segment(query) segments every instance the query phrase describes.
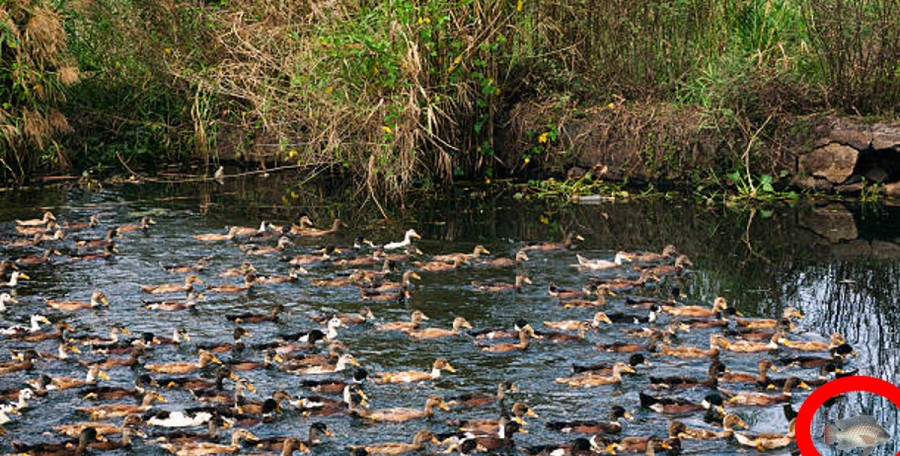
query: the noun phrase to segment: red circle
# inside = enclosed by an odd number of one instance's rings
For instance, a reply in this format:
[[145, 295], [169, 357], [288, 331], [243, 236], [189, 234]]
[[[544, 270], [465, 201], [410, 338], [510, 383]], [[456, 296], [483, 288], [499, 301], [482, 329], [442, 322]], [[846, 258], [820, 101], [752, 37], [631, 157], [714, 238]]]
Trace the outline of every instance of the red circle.
[[[824, 402], [842, 393], [860, 391], [875, 393], [888, 399], [900, 409], [900, 388], [889, 382], [878, 378], [866, 376], [850, 376], [833, 380], [824, 384], [811, 393], [801, 406], [796, 419], [795, 434], [797, 444], [802, 456], [821, 456], [813, 444], [811, 433], [811, 424], [814, 414]], [[900, 456], [900, 451], [895, 455]]]

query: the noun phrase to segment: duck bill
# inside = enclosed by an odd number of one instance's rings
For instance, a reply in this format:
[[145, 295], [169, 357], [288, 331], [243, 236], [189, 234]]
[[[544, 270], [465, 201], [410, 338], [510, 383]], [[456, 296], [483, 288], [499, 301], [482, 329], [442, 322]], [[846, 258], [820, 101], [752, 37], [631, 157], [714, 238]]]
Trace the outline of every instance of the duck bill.
[[456, 373], [457, 372], [455, 368], [453, 368], [453, 366], [448, 363], [445, 368], [448, 372], [452, 373]]
[[248, 390], [255, 393], [256, 392], [256, 388], [255, 387], [252, 383], [248, 382], [247, 381], [246, 387]]
[[812, 389], [808, 384], [802, 381], [798, 384], [798, 387], [804, 390], [806, 390], [808, 391]]
[[19, 275], [19, 279], [28, 280], [31, 278], [26, 274], [24, 273], [20, 273]]
[[284, 359], [278, 354], [277, 354], [273, 357], [273, 361], [280, 363], [284, 361]]
[[101, 379], [106, 380], [110, 380], [110, 378], [108, 375], [105, 371], [101, 371], [98, 373], [98, 377]]
[[439, 401], [438, 407], [445, 411], [450, 411], [450, 408], [449, 408], [447, 403], [443, 401], [441, 401], [440, 403]]
[[623, 417], [630, 421], [632, 421], [635, 419], [634, 415], [627, 411], [625, 411], [623, 415]]
[[539, 418], [539, 415], [532, 410], [533, 409], [528, 409], [527, 413], [526, 411], [526, 416], [534, 418]]
[[[441, 453], [443, 454], [449, 454], [453, 452], [458, 449], [458, 444], [454, 443], [455, 444], [450, 445], [446, 450]], [[443, 442], [446, 444], [447, 443], [447, 439]]]

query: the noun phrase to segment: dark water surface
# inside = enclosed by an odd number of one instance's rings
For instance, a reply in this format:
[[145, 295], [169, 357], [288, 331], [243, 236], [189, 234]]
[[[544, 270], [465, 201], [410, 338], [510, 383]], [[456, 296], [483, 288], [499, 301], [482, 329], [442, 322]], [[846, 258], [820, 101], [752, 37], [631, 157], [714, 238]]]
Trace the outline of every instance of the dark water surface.
[[[102, 237], [108, 224], [136, 223], [146, 214], [159, 222], [146, 233], [126, 235], [116, 243], [120, 253], [108, 261], [68, 264], [62, 256], [47, 264], [25, 268], [32, 278], [14, 290], [19, 301], [0, 316], [3, 326], [26, 322], [32, 313], [42, 312], [54, 321], [65, 317], [77, 334], [106, 334], [113, 323], [121, 323], [133, 332], [151, 331], [167, 337], [178, 324], [185, 327], [195, 342], [229, 342], [234, 325], [224, 319], [225, 314], [245, 311], [266, 312], [277, 302], [288, 308], [279, 323], [245, 325], [254, 332], [250, 344], [271, 340], [275, 334], [316, 328], [308, 315], [355, 311], [368, 304], [380, 321], [408, 320], [410, 311], [417, 308], [432, 318], [426, 325], [447, 328], [455, 316], [463, 316], [477, 328], [510, 327], [521, 317], [543, 330], [543, 320], [590, 319], [594, 309], [565, 310], [547, 292], [548, 283], [578, 289], [592, 275], [572, 269], [576, 252], [591, 258], [611, 258], [619, 249], [657, 251], [672, 243], [695, 263], [685, 274], [633, 293], [662, 298], [670, 285], [682, 286], [685, 304], [709, 305], [720, 294], [747, 316], [776, 317], [788, 305], [805, 313], [791, 339], [821, 339], [838, 330], [860, 354], [849, 363], [863, 373], [898, 383], [898, 298], [900, 291], [900, 209], [807, 204], [766, 210], [734, 209], [673, 200], [594, 206], [559, 206], [463, 191], [446, 201], [410, 203], [388, 223], [381, 221], [374, 203], [350, 192], [326, 197], [317, 190], [282, 193], [280, 182], [250, 180], [218, 185], [131, 185], [94, 192], [62, 187], [0, 193], [0, 238], [13, 238], [14, 219], [39, 217], [44, 210], [52, 210], [61, 220], [86, 221], [91, 213], [102, 212], [102, 228], [70, 237]], [[351, 228], [328, 238], [298, 238], [283, 254], [250, 259], [261, 274], [287, 274], [288, 266], [278, 258], [308, 252], [325, 244], [350, 245], [356, 235], [365, 235], [377, 243], [400, 240], [405, 229], [414, 228], [425, 238], [416, 243], [426, 255], [468, 251], [482, 243], [497, 257], [511, 256], [527, 241], [558, 240], [568, 230], [585, 236], [575, 251], [534, 252], [527, 266], [532, 282], [522, 293], [479, 294], [469, 285], [473, 280], [514, 279], [513, 270], [466, 267], [450, 273], [423, 273], [407, 303], [362, 303], [355, 288], [328, 289], [309, 286], [311, 280], [336, 276], [342, 269], [332, 265], [313, 266], [297, 283], [256, 286], [251, 294], [210, 294], [191, 312], [155, 312], [142, 309], [140, 285], [180, 281], [180, 277], [162, 272], [158, 263], [190, 263], [202, 256], [213, 257], [201, 277], [207, 284], [238, 283], [217, 274], [245, 259], [234, 243], [200, 243], [191, 235], [223, 231], [226, 225], [257, 226], [262, 219], [281, 224], [293, 222], [306, 213], [322, 228], [338, 216]], [[541, 416], [529, 419], [528, 434], [515, 435], [519, 447], [564, 442], [574, 437], [548, 431], [543, 423], [551, 420], [605, 418], [609, 407], [618, 403], [636, 415], [622, 435], [665, 437], [669, 418], [639, 408], [638, 393], [647, 389], [646, 368], [615, 386], [573, 388], [555, 383], [554, 378], [571, 375], [570, 364], [625, 360], [628, 355], [600, 353], [592, 345], [626, 339], [619, 325], [589, 332], [585, 341], [561, 344], [535, 342], [524, 354], [492, 355], [481, 352], [468, 336], [422, 342], [410, 341], [404, 334], [375, 331], [370, 325], [358, 325], [340, 331], [340, 339], [368, 371], [428, 370], [435, 357], [447, 357], [458, 372], [436, 381], [410, 385], [366, 385], [372, 408], [403, 406], [420, 408], [429, 394], [450, 396], [463, 392], [493, 392], [500, 380], [513, 380], [520, 389], [506, 402], [523, 401]], [[372, 423], [340, 415], [320, 419], [337, 435], [314, 449], [314, 454], [347, 454], [346, 445], [382, 441], [408, 441], [419, 428], [448, 432], [447, 420], [462, 417], [498, 417], [497, 406], [482, 409], [438, 411], [433, 418], [400, 424]], [[33, 442], [59, 439], [47, 433], [53, 425], [85, 420], [74, 408], [91, 405], [75, 389], [33, 400], [31, 407], [4, 426], [10, 439]], [[855, 394], [829, 411], [832, 418], [864, 412], [877, 415], [892, 435], [900, 435], [897, 409], [876, 395]], [[277, 389], [304, 396], [296, 376], [274, 370], [243, 372], [259, 389], [250, 399], [263, 399]], [[0, 389], [17, 387], [42, 372], [55, 376], [84, 376], [85, 368], [75, 362], [40, 362], [34, 370], [0, 376]], [[754, 432], [786, 432], [787, 425], [780, 406], [735, 408]], [[106, 309], [64, 314], [45, 308], [46, 298], [87, 300], [94, 289], [104, 290], [112, 305]], [[310, 420], [288, 410], [277, 422], [252, 428], [257, 436], [306, 435]], [[704, 378], [708, 365], [705, 360], [683, 360], [653, 355], [655, 375], [686, 374]], [[756, 454], [729, 441], [684, 441], [684, 454]], [[150, 351], [145, 363], [196, 359], [190, 348], [159, 347]], [[726, 354], [721, 358], [731, 370], [755, 372], [761, 354]], [[185, 392], [163, 390], [169, 402], [159, 407], [175, 410], [195, 404]], [[674, 343], [706, 347], [711, 329], [681, 334]], [[136, 370], [110, 369], [108, 385], [131, 386]], [[0, 258], [39, 254], [37, 249], [0, 247]], [[625, 306], [625, 296], [609, 297], [608, 311], [638, 312]], [[33, 345], [3, 338], [0, 347], [5, 362], [8, 351]], [[699, 388], [676, 393], [698, 401], [709, 391]], [[874, 455], [891, 455], [899, 448], [892, 442], [876, 449]], [[145, 455], [164, 452], [139, 442], [134, 449]], [[683, 418], [690, 427], [704, 427], [700, 414]], [[63, 253], [75, 251], [71, 238], [56, 244]], [[39, 343], [38, 350], [55, 353], [55, 341]], [[103, 357], [86, 352], [74, 358], [93, 361]], [[798, 410], [806, 393], [794, 393], [794, 408]], [[627, 269], [600, 274], [637, 276]], [[8, 440], [0, 440], [0, 452], [12, 451]], [[791, 370], [808, 379], [816, 370]], [[261, 354], [250, 351], [244, 357], [261, 360]]]

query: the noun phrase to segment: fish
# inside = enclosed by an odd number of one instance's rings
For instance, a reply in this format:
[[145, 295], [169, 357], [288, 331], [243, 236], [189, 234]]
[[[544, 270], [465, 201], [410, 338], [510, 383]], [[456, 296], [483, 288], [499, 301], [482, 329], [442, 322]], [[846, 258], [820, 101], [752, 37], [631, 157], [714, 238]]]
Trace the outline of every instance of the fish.
[[872, 415], [860, 415], [853, 417], [837, 420], [825, 425], [824, 434], [824, 441], [828, 446], [836, 445], [838, 450], [847, 451], [859, 448], [867, 448], [862, 452], [862, 456], [867, 456], [872, 452], [873, 448], [888, 441], [891, 437]]

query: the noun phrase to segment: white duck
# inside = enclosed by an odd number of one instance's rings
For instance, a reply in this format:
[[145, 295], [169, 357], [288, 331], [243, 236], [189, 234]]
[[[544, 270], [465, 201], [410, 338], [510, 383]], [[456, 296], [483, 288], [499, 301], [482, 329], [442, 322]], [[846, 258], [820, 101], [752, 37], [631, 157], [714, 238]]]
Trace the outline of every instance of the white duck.
[[25, 280], [31, 279], [28, 275], [20, 271], [13, 271], [8, 282], [6, 283], [0, 283], [0, 286], [5, 287], [11, 288], [15, 288], [18, 284], [20, 279]]
[[6, 311], [6, 304], [9, 303], [17, 303], [19, 302], [8, 293], [3, 293], [1, 294], [0, 295], [0, 312], [5, 311]]
[[417, 239], [421, 239], [421, 236], [413, 229], [411, 229], [406, 231], [403, 241], [397, 242], [392, 242], [384, 245], [382, 250], [394, 250], [404, 248], [411, 245], [413, 238]]
[[[34, 333], [42, 330], [41, 323], [49, 325], [52, 324], [46, 317], [38, 314], [33, 314], [30, 319], [30, 327], [26, 327], [22, 325], [15, 325], [5, 328], [0, 329], [0, 334], [7, 336], [12, 336], [23, 335], [27, 333]], [[2, 296], [0, 296], [0, 300], [2, 300]]]
[[591, 260], [579, 255], [575, 255], [579, 263], [574, 266], [592, 270], [600, 270], [621, 267], [625, 261], [631, 261], [630, 257], [624, 252], [618, 252], [615, 256], [613, 261], [599, 259]]
[[146, 421], [147, 424], [155, 426], [166, 427], [187, 427], [200, 426], [205, 424], [213, 417], [212, 413], [204, 411], [191, 412], [183, 411], [160, 411], [153, 414], [153, 416]]

